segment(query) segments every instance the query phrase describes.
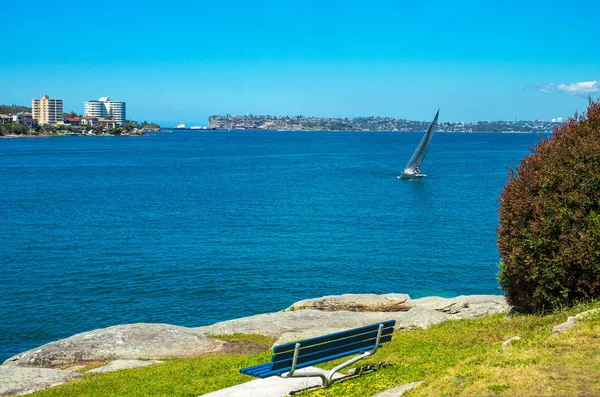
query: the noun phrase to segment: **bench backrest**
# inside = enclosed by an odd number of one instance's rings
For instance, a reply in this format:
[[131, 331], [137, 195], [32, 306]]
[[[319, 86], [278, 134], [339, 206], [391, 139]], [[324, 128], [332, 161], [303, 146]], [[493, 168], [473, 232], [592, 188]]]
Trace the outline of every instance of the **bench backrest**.
[[296, 368], [304, 368], [322, 362], [357, 354], [373, 349], [375, 345], [380, 324], [383, 324], [383, 328], [379, 343], [390, 342], [394, 331], [395, 319], [383, 322], [336, 333], [286, 344], [274, 347], [271, 369], [273, 371], [289, 368], [291, 367], [296, 343], [300, 343], [300, 348]]

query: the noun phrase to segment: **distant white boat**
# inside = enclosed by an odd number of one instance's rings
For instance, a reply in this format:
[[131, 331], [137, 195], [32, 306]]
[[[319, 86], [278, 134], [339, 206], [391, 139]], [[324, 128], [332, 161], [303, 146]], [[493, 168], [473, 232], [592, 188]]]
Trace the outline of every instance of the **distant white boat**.
[[426, 155], [432, 139], [433, 133], [437, 124], [439, 113], [439, 108], [432, 122], [426, 132], [409, 161], [405, 167], [402, 173], [398, 178], [403, 179], [414, 179], [427, 176], [419, 169]]
[[176, 127], [176, 129], [186, 129], [186, 127], [185, 123], [178, 123]]
[[195, 130], [200, 130], [204, 128], [201, 126], [191, 126], [190, 129]]

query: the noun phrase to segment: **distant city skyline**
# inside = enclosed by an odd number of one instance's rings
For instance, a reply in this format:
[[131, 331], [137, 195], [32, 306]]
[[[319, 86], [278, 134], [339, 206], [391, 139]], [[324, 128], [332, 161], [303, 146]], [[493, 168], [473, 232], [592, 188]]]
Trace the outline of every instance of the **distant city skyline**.
[[[569, 5], [556, 1], [450, 3], [437, 0], [416, 4], [388, 1], [369, 3], [306, 0], [301, 2], [258, 1], [254, 2], [233, 1], [225, 3], [176, 1], [169, 3], [131, 1], [120, 3], [117, 11], [71, 0], [57, 5], [37, 0], [29, 1], [25, 23], [22, 3], [8, 0], [4, 8], [0, 34], [7, 39], [0, 64], [0, 103], [25, 105], [44, 94], [63, 99], [65, 112], [84, 113], [83, 104], [90, 99], [109, 95], [127, 102], [127, 118], [173, 126], [179, 122], [206, 125], [208, 115], [244, 114], [332, 117], [364, 117], [372, 115], [425, 121], [440, 106], [440, 121], [521, 120], [567, 118], [586, 109], [588, 95], [597, 98], [600, 91], [600, 54], [594, 50], [600, 27], [593, 19], [600, 9], [598, 1], [578, 1]], [[89, 45], [98, 42], [98, 30], [113, 38], [109, 46]], [[48, 40], [40, 40], [39, 29], [48, 30]]]

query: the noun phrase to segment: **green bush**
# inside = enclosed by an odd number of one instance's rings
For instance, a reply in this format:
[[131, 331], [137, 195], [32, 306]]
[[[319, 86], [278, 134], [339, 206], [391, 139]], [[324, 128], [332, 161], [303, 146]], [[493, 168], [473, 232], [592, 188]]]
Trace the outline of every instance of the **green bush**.
[[545, 312], [593, 298], [600, 299], [600, 101], [590, 101], [587, 112], [570, 120], [554, 130], [551, 138], [539, 142], [530, 155], [523, 158], [516, 172], [509, 170], [509, 179], [501, 194], [499, 214], [498, 244], [501, 258], [499, 280], [509, 302], [522, 312]]

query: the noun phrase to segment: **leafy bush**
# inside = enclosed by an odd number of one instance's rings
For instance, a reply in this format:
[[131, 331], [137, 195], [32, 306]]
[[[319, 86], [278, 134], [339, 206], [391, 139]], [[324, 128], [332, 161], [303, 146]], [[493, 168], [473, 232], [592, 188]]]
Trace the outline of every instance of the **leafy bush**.
[[20, 135], [27, 134], [28, 132], [28, 128], [18, 123], [10, 123], [6, 124], [0, 124], [0, 135], [4, 135], [13, 134]]
[[570, 120], [554, 130], [552, 138], [540, 141], [529, 156], [524, 157], [516, 172], [509, 170], [509, 179], [501, 194], [500, 200], [498, 242], [501, 258], [499, 280], [509, 302], [522, 312], [544, 312], [593, 298], [600, 298], [600, 102], [590, 101], [587, 112]]

